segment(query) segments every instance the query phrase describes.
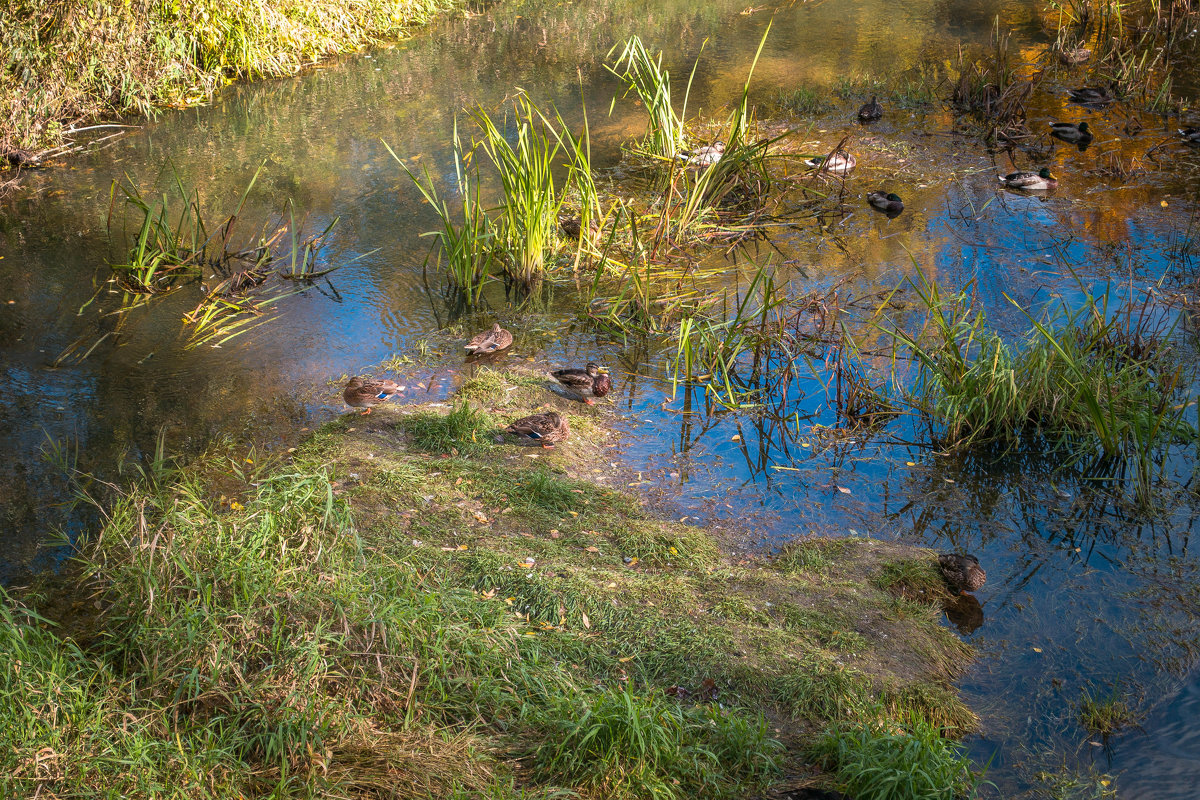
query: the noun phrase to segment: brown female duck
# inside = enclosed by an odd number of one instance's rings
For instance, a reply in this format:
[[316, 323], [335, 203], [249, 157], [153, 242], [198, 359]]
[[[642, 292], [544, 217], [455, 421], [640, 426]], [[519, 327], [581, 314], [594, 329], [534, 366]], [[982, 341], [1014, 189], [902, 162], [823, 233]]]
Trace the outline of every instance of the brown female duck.
[[366, 380], [357, 376], [350, 379], [343, 390], [343, 398], [346, 404], [355, 408], [364, 408], [363, 414], [369, 414], [374, 406], [386, 401], [400, 391], [399, 385], [393, 381], [385, 379], [377, 380]]
[[539, 444], [544, 448], [548, 449], [553, 448], [555, 443], [563, 441], [568, 437], [570, 430], [567, 418], [555, 411], [550, 411], [544, 413], [532, 415], [516, 420], [504, 429], [505, 433], [513, 435], [521, 439]]
[[939, 567], [944, 578], [953, 591], [960, 593], [972, 592], [976, 591], [983, 586], [986, 580], [986, 574], [975, 555], [946, 553], [938, 556]]
[[608, 373], [608, 369], [589, 362], [584, 369], [570, 368], [552, 371], [550, 375], [572, 393], [576, 395], [589, 405], [595, 405], [590, 397], [603, 397], [611, 390], [611, 380]]
[[470, 354], [490, 354], [506, 349], [513, 343], [513, 334], [496, 323], [492, 328], [473, 337], [464, 347]]

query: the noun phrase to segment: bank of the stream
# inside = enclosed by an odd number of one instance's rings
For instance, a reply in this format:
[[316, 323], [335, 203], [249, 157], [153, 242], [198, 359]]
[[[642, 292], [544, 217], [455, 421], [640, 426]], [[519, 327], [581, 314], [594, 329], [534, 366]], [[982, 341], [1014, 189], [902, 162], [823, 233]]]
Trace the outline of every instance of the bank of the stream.
[[182, 106], [204, 101], [229, 80], [289, 75], [325, 57], [404, 36], [409, 30], [462, 3], [452, 0], [253, 0], [235, 3], [214, 0], [184, 4], [142, 0], [120, 3], [32, 0], [0, 4], [0, 155], [11, 154], [14, 163], [60, 147], [73, 128], [98, 119], [130, 114], [147, 115], [162, 106]]
[[[949, 684], [970, 658], [970, 650], [938, 622], [940, 583], [930, 551], [867, 539], [801, 540], [773, 557], [739, 557], [723, 550], [715, 532], [660, 518], [615, 486], [622, 481], [606, 452], [614, 443], [603, 413], [552, 395], [535, 374], [480, 370], [449, 403], [387, 407], [329, 422], [284, 463], [254, 464], [255, 457], [210, 456], [187, 468], [151, 467], [137, 487], [104, 500], [104, 529], [80, 546], [69, 590], [26, 591], [1, 610], [0, 784], [6, 796], [219, 797], [754, 797], [782, 787], [829, 780], [869, 798], [871, 776], [915, 780], [912, 797], [948, 797], [971, 782], [950, 738], [976, 723]], [[572, 438], [550, 451], [494, 442], [505, 422], [548, 404], [570, 415]], [[813, 776], [820, 758], [831, 773]]]

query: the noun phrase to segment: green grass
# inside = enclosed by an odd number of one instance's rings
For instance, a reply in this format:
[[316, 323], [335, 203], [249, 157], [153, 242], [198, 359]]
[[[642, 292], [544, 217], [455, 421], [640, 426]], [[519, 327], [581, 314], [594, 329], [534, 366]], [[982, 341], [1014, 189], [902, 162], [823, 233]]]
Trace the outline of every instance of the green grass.
[[[766, 560], [728, 562], [706, 530], [657, 519], [631, 497], [585, 479], [603, 462], [599, 430], [580, 408], [574, 435], [549, 454], [493, 444], [488, 416], [460, 402], [454, 409], [389, 408], [325, 426], [287, 463], [230, 473], [242, 460], [215, 456], [175, 472], [160, 458], [139, 484], [98, 504], [105, 522], [53, 590], [0, 603], [0, 660], [18, 666], [0, 677], [0, 788], [7, 797], [31, 795], [190, 798], [244, 796], [355, 797], [389, 793], [436, 797], [720, 797], [763, 792], [785, 766], [775, 727], [791, 736], [862, 712], [970, 724], [972, 717], [948, 688], [945, 662], [966, 652], [943, 642], [929, 619], [885, 619], [892, 597], [870, 585], [884, 561], [902, 559], [905, 548], [871, 541], [829, 552], [820, 574], [788, 570]], [[854, 631], [802, 625], [805, 613], [858, 626]], [[496, 373], [508, 386], [525, 378]]]
[[848, 724], [831, 727], [813, 744], [812, 753], [831, 772], [834, 781], [840, 789], [858, 800], [953, 800], [975, 796], [979, 780], [973, 773], [962, 746], [944, 738], [941, 729], [916, 716], [902, 723]]
[[207, 2], [176, 4], [136, 0], [126, 3], [90, 3], [68, 0], [46, 13], [36, 13], [26, 3], [0, 3], [0, 154], [10, 146], [38, 149], [60, 146], [65, 124], [79, 119], [150, 113], [159, 105], [200, 102], [208, 98], [229, 79], [292, 75], [299, 69], [329, 55], [351, 51], [372, 43], [401, 37], [411, 26], [422, 24], [454, 4], [445, 0], [359, 0], [351, 4], [321, 0], [251, 0], [245, 3]]
[[1107, 737], [1120, 730], [1137, 723], [1138, 716], [1118, 687], [1114, 687], [1107, 695], [1093, 695], [1091, 690], [1085, 689], [1081, 694], [1079, 705], [1079, 714], [1080, 724], [1095, 736]]

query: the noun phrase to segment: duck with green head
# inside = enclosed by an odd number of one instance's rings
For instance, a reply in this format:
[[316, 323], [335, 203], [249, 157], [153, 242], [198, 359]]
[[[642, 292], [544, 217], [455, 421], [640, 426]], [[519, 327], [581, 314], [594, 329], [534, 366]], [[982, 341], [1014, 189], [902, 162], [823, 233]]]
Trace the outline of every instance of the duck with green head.
[[998, 176], [999, 180], [1005, 187], [1027, 191], [1047, 191], [1058, 187], [1058, 180], [1053, 175], [1048, 168], [1043, 168], [1037, 172], [1027, 171], [1018, 171], [1002, 176]]
[[884, 212], [890, 217], [894, 217], [902, 212], [904, 208], [904, 204], [901, 198], [896, 194], [879, 190], [868, 193], [867, 198], [870, 205], [877, 210]]
[[1051, 135], [1063, 141], [1076, 144], [1086, 144], [1092, 141], [1093, 135], [1087, 122], [1082, 122], [1077, 124], [1062, 122], [1050, 122]]
[[589, 362], [584, 369], [570, 368], [552, 371], [550, 375], [565, 388], [589, 405], [595, 405], [590, 397], [603, 397], [611, 390], [611, 382], [608, 369]]

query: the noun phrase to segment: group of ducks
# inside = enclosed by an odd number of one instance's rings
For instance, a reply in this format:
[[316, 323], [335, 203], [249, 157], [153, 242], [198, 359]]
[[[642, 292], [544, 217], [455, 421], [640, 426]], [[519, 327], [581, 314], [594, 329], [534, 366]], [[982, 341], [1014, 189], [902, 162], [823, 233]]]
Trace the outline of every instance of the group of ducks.
[[[568, 437], [570, 430], [567, 418], [556, 411], [548, 411], [518, 419], [505, 428], [504, 432], [526, 442], [539, 444], [545, 448], [551, 448]], [[593, 406], [592, 397], [606, 397], [612, 385], [608, 369], [590, 362], [583, 368], [568, 368], [551, 371], [549, 375], [568, 391], [571, 396]], [[361, 414], [370, 414], [373, 408], [401, 392], [399, 384], [389, 379], [366, 379], [357, 376], [350, 379], [343, 391], [343, 399], [348, 406], [364, 409]], [[513, 344], [513, 334], [496, 323], [490, 330], [477, 335], [463, 346], [469, 355], [488, 355], [504, 351]]]
[[[1029, 192], [1050, 191], [1057, 188], [1059, 181], [1047, 167], [1036, 171], [1021, 170], [998, 176], [999, 181], [1004, 187]], [[836, 176], [845, 176], [855, 168], [856, 160], [852, 154], [839, 150], [829, 155], [807, 159], [804, 164]], [[1094, 138], [1088, 123], [1052, 122], [1050, 126], [1050, 134], [1057, 139], [1085, 148]], [[1108, 87], [1084, 87], [1068, 90], [1069, 99], [1073, 102], [1091, 108], [1102, 108], [1116, 101], [1117, 97]], [[707, 167], [719, 161], [725, 150], [725, 143], [718, 141], [712, 144], [680, 153], [678, 157], [690, 166]], [[904, 207], [903, 201], [896, 193], [878, 190], [867, 193], [866, 198], [871, 206], [892, 218], [901, 213]], [[875, 95], [858, 110], [857, 118], [860, 123], [867, 124], [881, 119], [885, 111]], [[1185, 144], [1200, 145], [1200, 128], [1188, 127], [1177, 131]]]

